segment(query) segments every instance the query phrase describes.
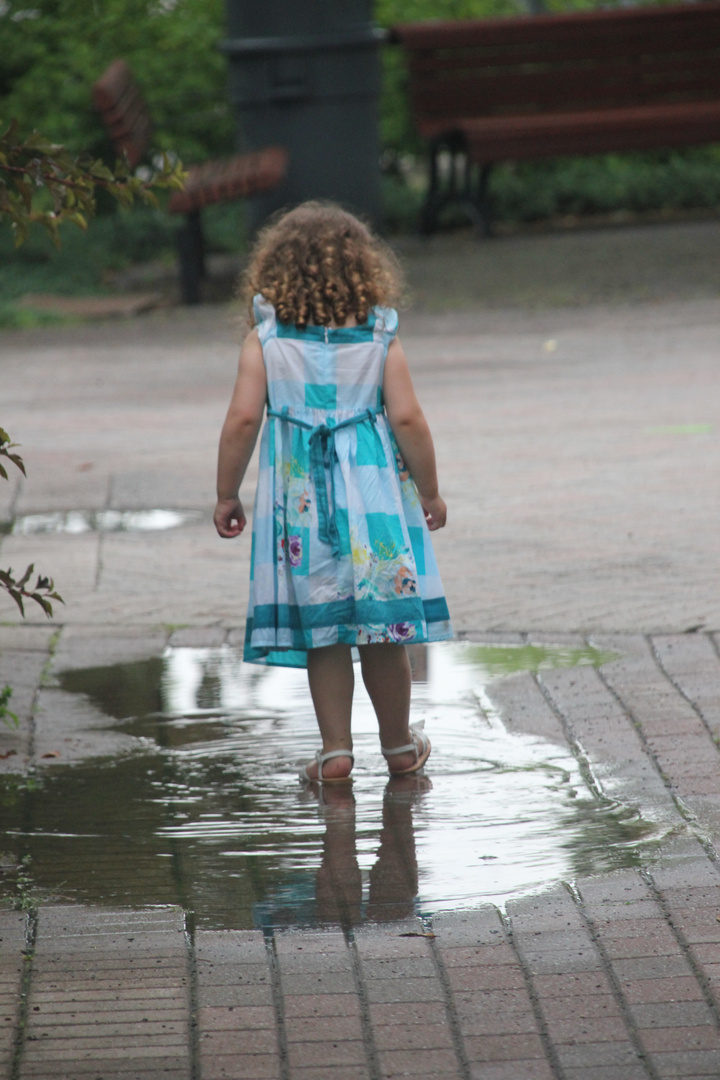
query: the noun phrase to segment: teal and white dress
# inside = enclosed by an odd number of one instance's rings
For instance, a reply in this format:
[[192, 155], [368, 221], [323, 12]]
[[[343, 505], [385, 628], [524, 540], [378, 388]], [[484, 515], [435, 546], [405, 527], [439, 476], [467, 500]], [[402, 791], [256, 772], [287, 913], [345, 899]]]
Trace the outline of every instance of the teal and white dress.
[[243, 659], [255, 663], [306, 667], [308, 649], [340, 643], [350, 644], [427, 642], [452, 638], [452, 629], [429, 533], [415, 486], [402, 460], [384, 412], [381, 386], [387, 350], [398, 329], [396, 310], [376, 307], [365, 324], [349, 328], [297, 327], [278, 322], [273, 306], [258, 294], [253, 303], [267, 377], [267, 419], [261, 438], [258, 482], [252, 526], [251, 584]]

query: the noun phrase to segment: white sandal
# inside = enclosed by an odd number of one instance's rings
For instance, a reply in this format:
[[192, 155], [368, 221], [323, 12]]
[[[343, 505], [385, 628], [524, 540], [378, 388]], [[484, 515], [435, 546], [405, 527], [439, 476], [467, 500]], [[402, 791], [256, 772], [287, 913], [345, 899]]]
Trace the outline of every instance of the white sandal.
[[423, 767], [431, 752], [431, 746], [429, 738], [424, 733], [424, 720], [410, 726], [411, 740], [409, 744], [389, 750], [381, 747], [381, 751], [386, 760], [393, 756], [414, 751], [417, 760], [411, 767], [398, 771], [390, 770], [390, 776], [401, 776], [416, 772]]
[[[321, 750], [317, 751], [314, 758], [310, 761], [304, 764], [299, 770], [299, 777], [302, 781], [312, 783], [337, 784], [350, 783], [353, 778], [349, 775], [345, 777], [331, 778], [323, 778], [322, 773], [323, 765], [329, 760], [339, 757], [349, 757], [351, 761], [351, 769], [354, 764], [354, 756], [351, 751], [344, 749], [330, 752], [323, 754]], [[316, 762], [318, 766], [318, 774], [317, 778], [310, 777], [307, 771], [308, 767]]]

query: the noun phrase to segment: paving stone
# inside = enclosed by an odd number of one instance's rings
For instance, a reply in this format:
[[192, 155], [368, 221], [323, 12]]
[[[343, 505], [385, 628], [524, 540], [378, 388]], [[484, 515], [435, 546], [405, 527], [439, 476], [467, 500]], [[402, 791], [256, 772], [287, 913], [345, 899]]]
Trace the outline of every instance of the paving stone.
[[362, 1030], [359, 1013], [348, 1016], [298, 1017], [285, 1017], [285, 1031], [288, 1042], [334, 1042], [346, 1040], [362, 1040]]
[[292, 995], [284, 999], [284, 1012], [286, 1018], [323, 1016], [328, 1017], [354, 1015], [360, 1015], [358, 999], [350, 994], [318, 994]]
[[[296, 1067], [293, 1071], [293, 1077], [299, 1080], [336, 1080], [339, 1072], [336, 1066], [324, 1067], [319, 1063], [318, 1065], [305, 1068]], [[356, 1066], [344, 1065], [342, 1075], [344, 1080], [367, 1080], [368, 1074], [366, 1066]]]
[[355, 980], [350, 972], [341, 971], [335, 972], [312, 972], [307, 974], [295, 973], [282, 973], [281, 982], [283, 995], [288, 996], [315, 994], [353, 994], [356, 990]]
[[638, 1064], [634, 1065], [623, 1065], [620, 1072], [616, 1066], [600, 1066], [584, 1068], [564, 1068], [563, 1075], [567, 1080], [648, 1080], [649, 1074], [645, 1066]]
[[478, 991], [513, 989], [523, 989], [526, 985], [525, 975], [520, 965], [503, 964], [494, 966], [487, 965], [476, 968], [468, 967], [448, 968], [448, 980], [453, 990], [457, 993], [464, 991]]
[[308, 1042], [288, 1041], [288, 1058], [291, 1069], [313, 1067], [321, 1063], [325, 1067], [333, 1066], [337, 1068], [354, 1065], [361, 1066], [366, 1064], [365, 1048], [363, 1042], [342, 1039], [337, 1041], [325, 1040], [320, 1044], [316, 1041]]
[[585, 932], [585, 925], [580, 911], [569, 896], [556, 893], [552, 898], [527, 898], [517, 901], [510, 901], [507, 905], [507, 911], [514, 933], [521, 933], [526, 929], [535, 934], [542, 932]]
[[564, 728], [550, 707], [530, 674], [523, 674], [508, 680], [494, 684], [489, 691], [491, 700], [502, 716], [503, 723], [509, 731], [534, 734], [562, 745], [567, 744]]
[[269, 984], [249, 984], [244, 986], [229, 985], [213, 986], [205, 986], [201, 985], [198, 991], [198, 1003], [199, 1007], [262, 1006], [269, 1006], [273, 1005], [272, 990]]
[[661, 932], [656, 936], [646, 937], [642, 936], [622, 937], [603, 935], [601, 941], [606, 954], [611, 960], [657, 956], [669, 956], [682, 955], [681, 951], [675, 938], [667, 928], [663, 927]]
[[23, 1060], [21, 1077], [35, 1077], [44, 1080], [72, 1080], [76, 1077], [86, 1077], [96, 1080], [100, 1076], [107, 1079], [118, 1077], [124, 1080], [138, 1080], [138, 1075], [142, 1076], [142, 1080], [190, 1080], [190, 1070], [188, 1062], [180, 1061], [176, 1058], [159, 1058], [135, 1059], [125, 1062], [113, 1058], [108, 1060], [99, 1055], [92, 1060], [69, 1060], [62, 1062], [61, 1071], [59, 1065], [52, 1062]]
[[621, 1016], [614, 1016], [598, 1017], [573, 1015], [563, 1019], [550, 1017], [546, 1017], [546, 1026], [549, 1037], [553, 1043], [574, 1044], [608, 1042], [621, 1042], [628, 1038], [627, 1026]]
[[426, 978], [418, 979], [409, 978], [401, 980], [378, 980], [367, 985], [366, 989], [368, 1001], [372, 1003], [419, 1002], [439, 1002], [444, 1000], [444, 994], [442, 986], [438, 980]]
[[430, 957], [412, 957], [403, 959], [387, 960], [363, 960], [362, 965], [363, 978], [372, 979], [420, 978], [424, 977], [429, 978], [437, 977], [436, 965]]
[[457, 947], [447, 947], [441, 944], [438, 948], [438, 953], [445, 968], [449, 970], [456, 968], [486, 968], [491, 965], [495, 966], [499, 964], [517, 964], [517, 958], [511, 947], [503, 942], [493, 946]]
[[720, 1051], [686, 1050], [678, 1053], [654, 1053], [650, 1058], [658, 1073], [664, 1077], [677, 1076], [691, 1077], [695, 1080], [702, 1077], [717, 1077], [720, 1072]]
[[227, 1007], [203, 1007], [198, 1010], [198, 1027], [201, 1032], [231, 1030], [238, 1031], [242, 1030], [275, 1029], [276, 1019], [274, 1008], [267, 1006], [229, 1006]]
[[623, 981], [622, 986], [623, 995], [629, 1003], [643, 1003], [703, 1000], [704, 996], [701, 988], [694, 976], [680, 976], [660, 979], [640, 979], [636, 981]]
[[714, 1022], [709, 1008], [705, 1002], [695, 1001], [668, 1001], [656, 1003], [642, 1004], [632, 1004], [631, 1009], [633, 1018], [638, 1028], [667, 1028], [693, 1026], [709, 1024]]
[[[282, 964], [286, 957], [299, 956], [305, 958], [310, 954], [321, 956], [337, 953], [347, 957], [348, 948], [343, 934], [335, 931], [300, 933], [296, 931], [277, 932], [274, 937], [275, 948], [279, 960]], [[371, 942], [375, 942], [380, 949], [388, 947], [388, 934], [368, 933], [364, 931], [359, 935], [366, 951], [370, 948]], [[399, 948], [404, 939], [395, 939], [392, 948]], [[252, 932], [257, 936], [260, 932]]]
[[586, 972], [574, 972], [561, 974], [539, 975], [533, 975], [533, 984], [542, 1000], [557, 998], [564, 998], [570, 994], [576, 994], [582, 997], [586, 995], [609, 995], [613, 992], [610, 982], [604, 971], [597, 970]]
[[154, 1036], [142, 1045], [138, 1045], [137, 1040], [130, 1044], [118, 1045], [117, 1040], [110, 1038], [100, 1038], [84, 1039], [76, 1043], [72, 1038], [34, 1042], [34, 1036], [27, 1035], [23, 1055], [23, 1061], [32, 1062], [45, 1062], [60, 1066], [62, 1062], [103, 1059], [109, 1061], [120, 1059], [152, 1061], [153, 1058], [168, 1058], [173, 1054], [175, 1063], [187, 1057], [187, 1040], [182, 1041], [170, 1036]]
[[464, 1039], [464, 1044], [468, 1059], [472, 1062], [523, 1060], [529, 1058], [545, 1058], [545, 1052], [539, 1035], [532, 1033], [519, 1033], [503, 1035], [486, 1035], [479, 1037], [469, 1037]]
[[206, 1061], [201, 1061], [201, 1073], [204, 1080], [282, 1080], [283, 1072], [279, 1056], [273, 1055], [244, 1055], [240, 1059], [236, 1054], [224, 1056], [216, 1055]]
[[364, 929], [355, 933], [355, 939], [358, 953], [362, 961], [369, 960], [381, 960], [421, 958], [430, 956], [430, 941], [422, 936], [404, 937], [373, 933], [366, 933]]
[[[404, 1028], [419, 1027], [428, 1022], [429, 1012], [427, 1002], [391, 1002], [369, 1003], [368, 1011], [373, 1030], [375, 1031], [386, 1026], [393, 1027], [400, 1026]], [[433, 1015], [436, 1019], [442, 1014], [439, 1008]]]
[[711, 689], [718, 676], [718, 656], [709, 637], [703, 634], [685, 635], [676, 634], [659, 636], [652, 639], [652, 644], [664, 671], [689, 699], [714, 734], [720, 732], [720, 718], [717, 699]]
[[374, 1043], [378, 1051], [396, 1051], [403, 1050], [419, 1052], [431, 1049], [453, 1049], [453, 1039], [449, 1026], [445, 1023], [428, 1022], [403, 1025], [379, 1025], [374, 1027], [373, 1032]]
[[256, 931], [210, 931], [198, 930], [195, 934], [195, 949], [198, 965], [202, 967], [206, 964], [220, 963], [267, 964], [267, 950], [262, 932]]
[[663, 1029], [645, 1029], [640, 1031], [639, 1036], [643, 1046], [650, 1053], [679, 1051], [720, 1049], [720, 1033], [710, 1025], [690, 1027], [679, 1027]]
[[627, 903], [642, 900], [656, 902], [650, 888], [636, 870], [621, 870], [608, 875], [584, 880], [578, 883], [578, 890], [582, 899], [595, 913], [595, 909], [601, 909], [604, 904]]
[[497, 908], [488, 905], [471, 912], [449, 912], [434, 916], [432, 924], [437, 944], [444, 949], [452, 947], [469, 947], [496, 944], [505, 940], [505, 935]]
[[69, 1017], [67, 1013], [53, 1014], [44, 1013], [41, 1017], [37, 1016], [32, 1038], [41, 1045], [47, 1041], [59, 1045], [67, 1038], [74, 1040], [119, 1040], [132, 1039], [138, 1036], [150, 1038], [159, 1035], [179, 1035], [178, 1044], [184, 1044], [187, 1040], [187, 1015], [182, 1015], [173, 1020], [165, 1019], [157, 1019], [153, 1020], [142, 1017], [137, 1020], [126, 1020], [122, 1013], [115, 1022], [103, 1021], [95, 1016], [87, 1015], [88, 1024], [76, 1023], [69, 1025], [68, 1020], [77, 1017]]
[[471, 1080], [554, 1080], [554, 1074], [550, 1066], [546, 1061], [538, 1059], [531, 1059], [527, 1060], [514, 1060], [510, 1062], [483, 1062], [479, 1064], [470, 1063], [470, 1072]]
[[642, 1061], [634, 1047], [628, 1040], [624, 1042], [604, 1042], [592, 1044], [585, 1043], [574, 1045], [555, 1045], [555, 1051], [563, 1069], [575, 1068], [579, 1069], [599, 1067], [622, 1069], [630, 1068], [634, 1065], [641, 1065]]
[[218, 1031], [201, 1031], [199, 1041], [201, 1055], [206, 1058], [233, 1054], [240, 1056], [255, 1054], [274, 1054], [278, 1052], [278, 1043], [276, 1031], [272, 1029], [264, 1029], [254, 1030], [244, 1029], [237, 1031], [226, 1030]]
[[684, 956], [677, 955], [675, 956], [656, 956], [625, 959], [617, 959], [613, 961], [613, 969], [620, 981], [680, 977], [693, 975], [692, 969], [688, 961]]
[[586, 1019], [597, 1019], [620, 1016], [620, 1008], [614, 996], [609, 993], [597, 993], [568, 997], [556, 997], [541, 995], [541, 1006], [543, 1014], [549, 1021], [569, 1021], [573, 1018]]

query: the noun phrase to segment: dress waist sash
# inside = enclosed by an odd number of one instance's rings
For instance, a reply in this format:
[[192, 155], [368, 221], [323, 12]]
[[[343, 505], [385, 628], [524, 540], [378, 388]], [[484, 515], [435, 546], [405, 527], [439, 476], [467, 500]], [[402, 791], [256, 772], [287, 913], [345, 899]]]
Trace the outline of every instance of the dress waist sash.
[[[335, 443], [335, 433], [340, 429], [369, 421], [372, 425], [376, 425], [376, 417], [384, 410], [375, 408], [369, 408], [344, 420], [336, 422], [330, 420], [326, 423], [315, 425], [291, 415], [287, 406], [279, 410], [267, 408], [267, 415], [295, 425], [311, 432], [309, 442], [310, 465], [316, 491], [318, 519], [318, 534], [321, 541], [330, 545], [334, 556], [339, 555], [340, 543], [335, 511], [335, 499], [334, 464], [338, 459]], [[326, 469], [329, 474], [330, 488], [330, 501], [326, 479]]]

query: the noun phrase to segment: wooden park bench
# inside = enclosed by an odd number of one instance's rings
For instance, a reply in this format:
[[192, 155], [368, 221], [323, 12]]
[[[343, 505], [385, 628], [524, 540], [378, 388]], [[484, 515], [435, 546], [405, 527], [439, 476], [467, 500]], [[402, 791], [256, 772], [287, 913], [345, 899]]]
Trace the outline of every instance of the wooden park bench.
[[[185, 214], [185, 224], [178, 232], [177, 242], [180, 268], [180, 283], [183, 302], [189, 305], [200, 301], [200, 283], [205, 271], [201, 212], [204, 207], [255, 195], [275, 188], [284, 178], [288, 155], [282, 147], [272, 146], [261, 150], [240, 154], [224, 160], [213, 160], [189, 167], [187, 181], [183, 190], [172, 193], [166, 206], [171, 214]], [[131, 168], [135, 168], [144, 158], [149, 146], [152, 130], [151, 118], [146, 104], [127, 64], [119, 59], [113, 62], [93, 87], [94, 101], [118, 155], [126, 155]]]
[[487, 234], [492, 230], [488, 182], [491, 166], [497, 162], [555, 156], [667, 148], [720, 141], [720, 2], [701, 0], [680, 5], [614, 9], [578, 13], [467, 21], [415, 23], [393, 27], [389, 37], [408, 53], [411, 108], [419, 134], [430, 142], [430, 181], [422, 218], [423, 233], [435, 231], [440, 213], [448, 203], [460, 203]]

